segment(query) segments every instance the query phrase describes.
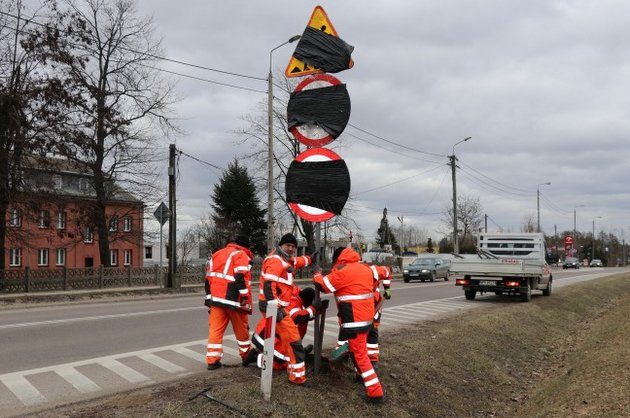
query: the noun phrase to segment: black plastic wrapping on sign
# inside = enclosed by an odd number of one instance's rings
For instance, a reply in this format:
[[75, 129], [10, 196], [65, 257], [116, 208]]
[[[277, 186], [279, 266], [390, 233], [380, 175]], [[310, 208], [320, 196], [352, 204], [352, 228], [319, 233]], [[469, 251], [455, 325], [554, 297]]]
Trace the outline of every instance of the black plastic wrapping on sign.
[[307, 26], [297, 46], [293, 56], [307, 64], [328, 73], [336, 73], [350, 68], [349, 65], [351, 58], [351, 54], [354, 48], [338, 37], [330, 35], [320, 30]]
[[294, 159], [287, 172], [285, 185], [287, 202], [307, 205], [337, 214], [340, 214], [348, 198], [350, 189], [350, 176], [345, 161], [341, 160], [314, 162], [299, 162]]
[[334, 138], [337, 138], [344, 130], [349, 120], [350, 114], [350, 99], [345, 84], [336, 85], [319, 88], [299, 91], [291, 93], [287, 108], [288, 129], [298, 126], [306, 124], [318, 125]]

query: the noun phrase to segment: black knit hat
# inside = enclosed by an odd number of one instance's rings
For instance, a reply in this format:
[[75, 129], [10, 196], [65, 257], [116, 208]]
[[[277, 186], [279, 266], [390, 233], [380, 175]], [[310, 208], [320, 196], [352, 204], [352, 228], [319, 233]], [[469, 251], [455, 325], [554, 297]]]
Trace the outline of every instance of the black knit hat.
[[244, 247], [249, 248], [251, 244], [250, 243], [249, 237], [245, 235], [237, 235], [234, 240], [234, 244], [235, 243], [240, 246]]
[[346, 247], [340, 247], [336, 248], [333, 254], [332, 260], [333, 264], [336, 263], [336, 262], [338, 258], [342, 252]]
[[296, 246], [297, 248], [297, 241], [296, 237], [292, 234], [290, 233], [286, 233], [288, 234], [283, 235], [280, 240], [278, 245], [280, 246], [284, 244], [292, 244]]

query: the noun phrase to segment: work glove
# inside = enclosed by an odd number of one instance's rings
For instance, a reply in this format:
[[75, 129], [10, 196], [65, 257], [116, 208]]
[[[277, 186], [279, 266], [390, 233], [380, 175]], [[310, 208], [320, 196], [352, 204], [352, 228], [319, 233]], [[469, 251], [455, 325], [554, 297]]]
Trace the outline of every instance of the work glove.
[[391, 298], [391, 289], [387, 288], [384, 293], [384, 297], [386, 300], [390, 300]]
[[285, 307], [278, 307], [277, 315], [276, 319], [276, 323], [279, 323], [283, 318], [287, 316], [287, 314], [284, 308]]

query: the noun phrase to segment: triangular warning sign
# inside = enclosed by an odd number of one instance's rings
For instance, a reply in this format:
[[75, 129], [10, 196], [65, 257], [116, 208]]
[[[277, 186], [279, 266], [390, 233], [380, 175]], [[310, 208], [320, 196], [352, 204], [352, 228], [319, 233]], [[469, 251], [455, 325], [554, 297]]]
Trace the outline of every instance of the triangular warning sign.
[[[316, 6], [313, 11], [307, 26], [320, 30], [332, 36], [338, 37], [338, 34], [323, 8], [320, 6]], [[311, 67], [302, 61], [292, 56], [285, 72], [286, 77], [290, 78], [295, 77], [299, 77], [314, 74], [322, 73], [325, 71]], [[354, 65], [351, 59], [349, 67], [351, 68]]]

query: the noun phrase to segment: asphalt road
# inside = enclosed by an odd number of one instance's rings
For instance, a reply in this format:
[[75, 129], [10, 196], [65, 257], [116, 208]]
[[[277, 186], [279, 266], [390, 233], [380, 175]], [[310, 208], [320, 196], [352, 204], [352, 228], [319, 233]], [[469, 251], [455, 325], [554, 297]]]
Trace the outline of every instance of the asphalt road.
[[[4, 310], [0, 314], [0, 416], [19, 414], [141, 386], [175, 379], [187, 374], [204, 371], [203, 359], [207, 334], [207, 311], [199, 294], [158, 299], [116, 302], [99, 301], [79, 304]], [[381, 330], [386, 333], [387, 328], [465, 309], [472, 309], [485, 303], [510, 303], [516, 300], [492, 295], [480, 297], [475, 301], [464, 301], [462, 289], [449, 282], [424, 283], [395, 281], [392, 286], [393, 298], [387, 301]], [[628, 270], [615, 268], [587, 269], [573, 270], [554, 269], [555, 289], [575, 282], [592, 279]], [[335, 340], [336, 330], [333, 308], [328, 317], [325, 341], [330, 344]], [[226, 351], [225, 363], [237, 362], [236, 343], [228, 338], [225, 342]], [[252, 330], [259, 318], [258, 313], [249, 318]], [[306, 344], [313, 336], [307, 335]], [[541, 292], [534, 292], [535, 298]]]

